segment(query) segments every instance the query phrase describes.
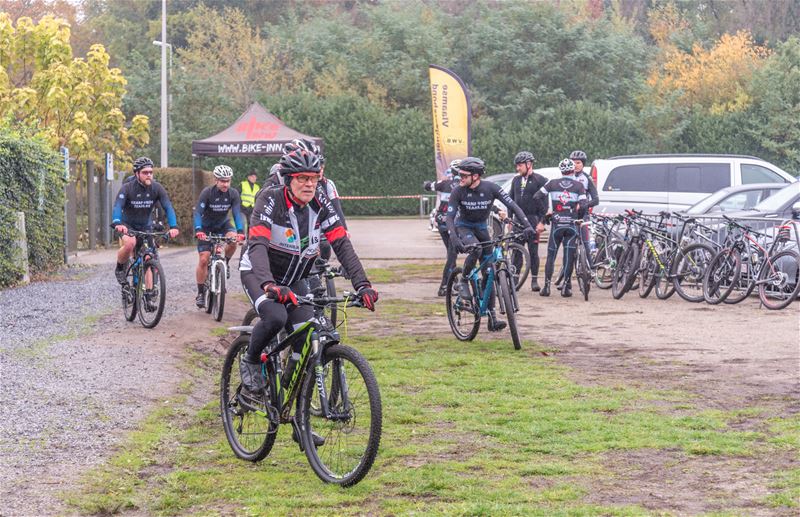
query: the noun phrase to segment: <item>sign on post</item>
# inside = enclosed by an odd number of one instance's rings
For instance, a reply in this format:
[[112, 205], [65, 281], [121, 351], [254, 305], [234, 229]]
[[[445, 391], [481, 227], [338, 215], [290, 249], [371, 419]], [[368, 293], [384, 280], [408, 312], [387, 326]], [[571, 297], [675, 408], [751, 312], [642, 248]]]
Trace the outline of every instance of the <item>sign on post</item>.
[[105, 161], [106, 179], [111, 182], [114, 178], [113, 154], [109, 153], [106, 153], [105, 157]]

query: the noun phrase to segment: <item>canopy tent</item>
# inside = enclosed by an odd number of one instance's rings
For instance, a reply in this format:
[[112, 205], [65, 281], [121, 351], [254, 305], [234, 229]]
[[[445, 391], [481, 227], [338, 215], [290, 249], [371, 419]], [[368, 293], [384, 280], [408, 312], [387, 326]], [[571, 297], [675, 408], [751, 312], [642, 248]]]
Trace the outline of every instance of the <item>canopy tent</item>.
[[266, 110], [263, 106], [256, 102], [251, 105], [230, 127], [213, 136], [192, 142], [192, 156], [239, 156], [243, 157], [262, 156], [279, 156], [283, 154], [283, 145], [294, 139], [301, 138], [309, 139], [322, 146], [323, 142], [320, 138], [308, 136], [288, 127], [278, 118]]

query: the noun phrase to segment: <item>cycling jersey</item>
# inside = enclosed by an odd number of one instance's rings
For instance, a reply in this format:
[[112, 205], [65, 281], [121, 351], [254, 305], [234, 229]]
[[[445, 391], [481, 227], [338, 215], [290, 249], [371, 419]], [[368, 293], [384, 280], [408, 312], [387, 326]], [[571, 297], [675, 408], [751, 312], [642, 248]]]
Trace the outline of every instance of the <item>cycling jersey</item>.
[[169, 228], [178, 228], [176, 215], [168, 195], [166, 191], [161, 184], [153, 180], [150, 186], [146, 186], [137, 180], [124, 182], [117, 195], [112, 214], [112, 227], [121, 224], [138, 231], [147, 231], [152, 229], [152, 223], [151, 216], [155, 203], [159, 202], [166, 213]]
[[261, 287], [270, 282], [288, 286], [307, 276], [319, 251], [322, 234], [327, 238], [354, 287], [358, 289], [369, 284], [365, 273], [348, 237], [344, 226], [327, 196], [318, 192], [307, 205], [300, 207], [290, 200], [287, 187], [262, 190], [257, 196], [249, 232], [248, 247], [241, 259], [240, 269], [243, 273], [252, 272]]
[[240, 195], [236, 189], [230, 188], [224, 193], [214, 185], [203, 189], [198, 199], [194, 212], [194, 227], [196, 232], [204, 229], [215, 230], [222, 228], [230, 228], [228, 211], [232, 212], [236, 229], [240, 233], [244, 230], [240, 210]]
[[446, 221], [447, 209], [449, 205], [449, 200], [451, 193], [459, 184], [458, 178], [453, 178], [451, 174], [447, 174], [445, 179], [440, 181], [435, 182], [430, 186], [434, 191], [439, 192], [440, 203], [437, 209], [435, 217], [436, 221], [440, 228], [446, 230]]
[[526, 221], [525, 214], [500, 186], [490, 181], [481, 181], [476, 188], [458, 186], [454, 188], [448, 201], [447, 225], [452, 235], [456, 226], [466, 227], [483, 228], [487, 227], [487, 222], [492, 209], [494, 200], [498, 199], [508, 208], [509, 212], [515, 214], [520, 221]]
[[586, 193], [584, 187], [574, 176], [569, 175], [548, 181], [535, 195], [534, 199], [538, 201], [544, 201], [547, 207], [548, 199], [552, 201], [553, 210], [552, 221], [553, 227], [569, 225], [573, 225], [574, 220], [581, 218], [587, 207]]
[[595, 185], [588, 174], [585, 172], [576, 173], [575, 177], [583, 186], [586, 191], [588, 204], [588, 207], [593, 207], [599, 204], [599, 197], [598, 192]]

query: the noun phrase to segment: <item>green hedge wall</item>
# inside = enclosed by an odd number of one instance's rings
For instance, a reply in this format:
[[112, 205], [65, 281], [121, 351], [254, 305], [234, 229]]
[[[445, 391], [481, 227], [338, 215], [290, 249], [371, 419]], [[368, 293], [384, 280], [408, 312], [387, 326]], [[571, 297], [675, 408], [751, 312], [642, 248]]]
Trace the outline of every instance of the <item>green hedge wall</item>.
[[54, 269], [63, 263], [64, 191], [63, 169], [61, 157], [41, 141], [22, 137], [8, 129], [0, 129], [0, 221], [0, 241], [2, 248], [0, 255], [0, 286], [12, 285], [20, 281], [22, 272], [12, 244], [16, 239], [15, 212], [20, 211], [25, 212], [28, 258], [31, 276]]

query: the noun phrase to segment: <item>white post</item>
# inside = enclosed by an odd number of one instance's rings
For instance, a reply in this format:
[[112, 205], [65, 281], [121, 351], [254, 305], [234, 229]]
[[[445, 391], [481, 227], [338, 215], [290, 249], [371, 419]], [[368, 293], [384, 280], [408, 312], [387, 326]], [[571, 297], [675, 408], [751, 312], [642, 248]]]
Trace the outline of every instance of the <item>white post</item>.
[[25, 219], [25, 213], [20, 211], [21, 212], [16, 212], [16, 218], [17, 240], [15, 248], [19, 254], [20, 264], [23, 271], [22, 283], [26, 284], [30, 282], [29, 272], [28, 255]]
[[168, 130], [167, 115], [168, 111], [167, 102], [167, 64], [166, 31], [166, 0], [162, 0], [162, 10], [161, 63], [161, 145], [160, 166], [164, 168], [168, 167]]

